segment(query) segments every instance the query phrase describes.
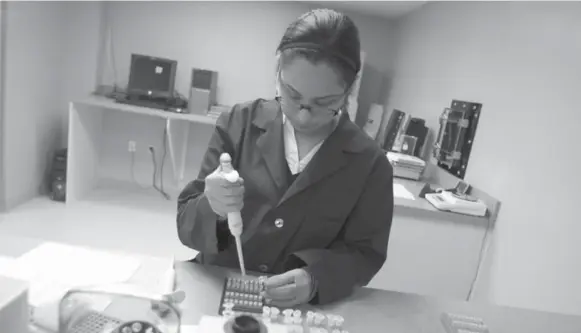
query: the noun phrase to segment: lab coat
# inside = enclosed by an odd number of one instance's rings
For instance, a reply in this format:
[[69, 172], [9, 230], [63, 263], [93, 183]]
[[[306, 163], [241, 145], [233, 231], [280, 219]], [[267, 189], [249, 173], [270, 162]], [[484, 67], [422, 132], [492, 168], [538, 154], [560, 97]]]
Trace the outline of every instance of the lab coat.
[[224, 248], [219, 248], [219, 238], [225, 231], [221, 229], [204, 193], [204, 178], [218, 167], [220, 155], [225, 152], [232, 156], [233, 165], [243, 179], [245, 188], [244, 207], [241, 212], [244, 225], [242, 240], [245, 263], [247, 270], [272, 274], [279, 274], [293, 268], [304, 266], [318, 282], [317, 303], [324, 304], [341, 299], [349, 295], [355, 287], [367, 285], [385, 262], [393, 212], [393, 173], [391, 165], [378, 145], [343, 114], [334, 132], [328, 137], [310, 163], [289, 187], [288, 166], [285, 158], [281, 109], [275, 100], [258, 100], [236, 105], [231, 111], [220, 115], [203, 160], [198, 178], [187, 185], [178, 198], [177, 228], [180, 241], [185, 245], [200, 252], [196, 262], [239, 269], [236, 248], [231, 242]]

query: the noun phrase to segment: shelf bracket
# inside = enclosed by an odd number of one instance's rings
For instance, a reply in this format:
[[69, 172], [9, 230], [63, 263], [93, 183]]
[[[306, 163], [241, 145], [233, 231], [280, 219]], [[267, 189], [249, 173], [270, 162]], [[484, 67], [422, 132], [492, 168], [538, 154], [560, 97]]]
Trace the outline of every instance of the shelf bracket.
[[181, 190], [184, 184], [183, 183], [187, 154], [189, 131], [191, 125], [189, 121], [185, 120], [166, 118], [166, 126], [168, 138], [170, 157], [173, 169], [174, 180], [179, 189]]

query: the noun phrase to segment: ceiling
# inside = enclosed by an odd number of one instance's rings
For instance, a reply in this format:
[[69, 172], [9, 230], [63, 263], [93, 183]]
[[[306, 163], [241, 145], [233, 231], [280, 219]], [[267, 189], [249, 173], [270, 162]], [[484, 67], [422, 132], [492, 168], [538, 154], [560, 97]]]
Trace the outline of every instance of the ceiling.
[[380, 17], [390, 19], [396, 19], [406, 15], [427, 3], [429, 1], [308, 1], [308, 3], [339, 10], [342, 10]]

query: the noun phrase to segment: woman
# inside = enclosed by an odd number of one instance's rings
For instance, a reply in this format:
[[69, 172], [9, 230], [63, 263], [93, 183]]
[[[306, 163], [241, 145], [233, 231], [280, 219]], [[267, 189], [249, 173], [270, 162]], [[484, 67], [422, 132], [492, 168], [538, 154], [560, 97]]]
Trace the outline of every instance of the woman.
[[[306, 303], [321, 304], [332, 302], [348, 296], [355, 286], [365, 286], [385, 263], [393, 211], [393, 181], [391, 165], [376, 143], [351, 122], [346, 112], [347, 98], [361, 65], [358, 30], [349, 17], [331, 10], [316, 10], [305, 14], [289, 26], [278, 47], [277, 89], [279, 96], [274, 100], [257, 100], [237, 105], [228, 113], [219, 118], [204, 158], [199, 176], [184, 189], [178, 200], [177, 229], [182, 244], [201, 252], [195, 262], [238, 268], [236, 248], [228, 230], [226, 217], [229, 212], [241, 211], [244, 231], [242, 235], [243, 251], [247, 269], [272, 275], [266, 282], [266, 296], [275, 306], [288, 307]], [[243, 180], [233, 184], [224, 179], [220, 171], [220, 155], [227, 152], [232, 158], [232, 164]]]

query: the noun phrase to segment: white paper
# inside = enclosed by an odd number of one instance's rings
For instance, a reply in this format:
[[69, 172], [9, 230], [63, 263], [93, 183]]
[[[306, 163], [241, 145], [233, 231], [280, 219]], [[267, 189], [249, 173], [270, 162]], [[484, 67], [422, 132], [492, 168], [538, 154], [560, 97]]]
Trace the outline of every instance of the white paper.
[[16, 261], [15, 258], [10, 257], [0, 256], [0, 275], [8, 277], [12, 277], [10, 272], [12, 271], [12, 267]]
[[400, 184], [394, 183], [393, 186], [393, 191], [394, 197], [396, 197], [409, 200], [415, 200], [415, 198], [412, 193], [407, 190], [404, 186]]
[[136, 258], [114, 254], [96, 250], [62, 244], [48, 242], [44, 243], [16, 259], [11, 265], [9, 276], [30, 282], [29, 301], [32, 306], [37, 306], [46, 302], [51, 302], [61, 297], [68, 290], [76, 287], [106, 284], [123, 283], [130, 279], [140, 266], [140, 261]]
[[142, 265], [140, 269], [140, 273], [131, 278], [132, 279], [128, 282], [140, 290], [152, 293], [164, 295], [172, 293], [175, 287], [175, 279], [174, 260], [165, 258], [148, 258]]
[[180, 328], [180, 333], [198, 333], [198, 326], [196, 325], [181, 325]]

